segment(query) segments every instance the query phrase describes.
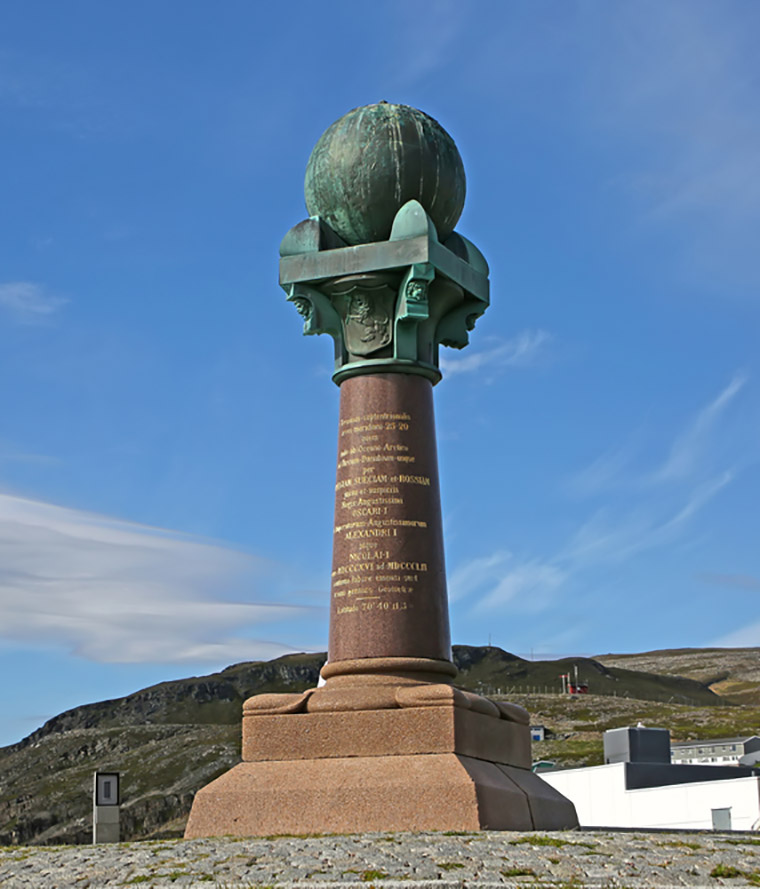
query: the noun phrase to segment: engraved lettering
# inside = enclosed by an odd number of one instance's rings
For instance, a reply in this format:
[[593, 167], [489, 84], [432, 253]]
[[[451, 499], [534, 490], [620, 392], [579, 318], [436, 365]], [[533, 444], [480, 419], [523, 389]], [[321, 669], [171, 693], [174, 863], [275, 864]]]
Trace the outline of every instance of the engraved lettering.
[[395, 479], [400, 483], [421, 485], [424, 486], [430, 486], [431, 481], [428, 476], [408, 475], [400, 475]]

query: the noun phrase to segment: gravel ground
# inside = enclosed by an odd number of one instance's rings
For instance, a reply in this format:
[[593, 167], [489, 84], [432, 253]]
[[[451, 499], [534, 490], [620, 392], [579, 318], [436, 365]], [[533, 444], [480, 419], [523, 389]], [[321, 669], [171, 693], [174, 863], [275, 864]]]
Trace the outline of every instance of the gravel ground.
[[585, 830], [539, 834], [504, 832], [385, 834], [237, 839], [170, 840], [94, 846], [10, 847], [0, 848], [0, 885], [1, 889], [116, 886], [175, 887], [295, 887], [319, 884], [319, 889], [359, 887], [380, 889], [457, 889], [467, 887], [541, 886], [562, 889], [589, 887], [760, 886], [760, 836], [738, 833], [674, 833]]

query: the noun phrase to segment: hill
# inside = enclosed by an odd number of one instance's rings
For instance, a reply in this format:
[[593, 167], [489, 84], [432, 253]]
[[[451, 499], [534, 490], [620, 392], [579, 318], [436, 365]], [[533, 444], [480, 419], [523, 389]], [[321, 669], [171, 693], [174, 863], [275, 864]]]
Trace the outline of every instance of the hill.
[[667, 675], [688, 677], [706, 685], [717, 694], [735, 703], [760, 705], [760, 647], [748, 648], [673, 649], [652, 651], [638, 654], [610, 654], [597, 656], [596, 660], [608, 667], [630, 669]]
[[[0, 749], [0, 844], [89, 842], [92, 772], [98, 768], [123, 772], [122, 834], [125, 838], [176, 835], [182, 830], [195, 791], [239, 761], [241, 704], [251, 694], [275, 691], [298, 691], [315, 685], [325, 654], [298, 654], [270, 661], [239, 664], [212, 675], [159, 684], [125, 697], [75, 708], [55, 717], [19, 743]], [[601, 755], [601, 731], [612, 724], [621, 725], [640, 718], [663, 725], [696, 726], [695, 731], [719, 723], [728, 735], [745, 730], [738, 725], [754, 718], [745, 708], [721, 708], [722, 699], [696, 678], [648, 673], [585, 658], [530, 662], [494, 647], [454, 646], [454, 658], [460, 671], [457, 685], [522, 703], [550, 728], [551, 738], [537, 756], [550, 756], [568, 764], [592, 761]], [[589, 696], [559, 695], [559, 674], [576, 669], [589, 686]]]

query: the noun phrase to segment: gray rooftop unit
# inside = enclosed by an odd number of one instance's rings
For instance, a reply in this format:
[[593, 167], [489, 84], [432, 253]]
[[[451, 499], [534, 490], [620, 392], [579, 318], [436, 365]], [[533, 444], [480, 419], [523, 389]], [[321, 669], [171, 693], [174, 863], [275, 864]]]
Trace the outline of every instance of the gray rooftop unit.
[[669, 764], [671, 759], [670, 732], [666, 729], [638, 726], [607, 730], [603, 736], [605, 764], [625, 762], [638, 763], [652, 763]]

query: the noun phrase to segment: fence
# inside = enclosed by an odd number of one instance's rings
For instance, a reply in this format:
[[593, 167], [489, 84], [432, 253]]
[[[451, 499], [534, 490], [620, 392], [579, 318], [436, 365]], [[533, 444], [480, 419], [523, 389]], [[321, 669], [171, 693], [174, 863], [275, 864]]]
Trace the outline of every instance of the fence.
[[714, 701], [709, 702], [678, 694], [666, 695], [648, 695], [644, 697], [639, 697], [627, 691], [620, 694], [615, 689], [609, 692], [591, 691], [580, 694], [569, 694], [558, 687], [547, 685], [528, 685], [496, 686], [477, 682], [474, 689], [480, 694], [491, 697], [507, 697], [515, 695], [545, 695], [565, 697], [576, 699], [587, 697], [610, 697], [642, 701], [654, 701], [664, 703], [686, 705], [700, 707], [730, 707], [734, 705], [717, 695]]

